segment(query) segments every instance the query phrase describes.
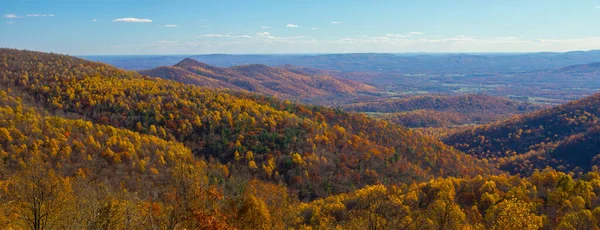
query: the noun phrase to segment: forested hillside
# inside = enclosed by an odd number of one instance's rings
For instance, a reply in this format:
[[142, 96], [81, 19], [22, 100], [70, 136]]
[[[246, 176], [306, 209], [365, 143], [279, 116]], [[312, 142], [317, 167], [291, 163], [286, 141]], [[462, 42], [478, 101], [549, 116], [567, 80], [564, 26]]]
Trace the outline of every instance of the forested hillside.
[[599, 145], [600, 111], [600, 93], [586, 98], [553, 108], [513, 118], [507, 121], [478, 127], [452, 135], [444, 140], [447, 144], [453, 145], [457, 148], [480, 158], [495, 162], [504, 169], [508, 171], [529, 174], [535, 169], [542, 169], [548, 166], [556, 168], [562, 171], [587, 171], [598, 164]]
[[284, 183], [303, 199], [312, 199], [335, 193], [350, 191], [368, 184], [400, 182], [429, 179], [433, 176], [472, 175], [491, 173], [494, 169], [431, 138], [383, 121], [375, 120], [363, 115], [348, 113], [333, 109], [311, 106], [305, 106], [258, 95], [238, 93], [234, 95], [195, 86], [141, 76], [134, 72], [123, 71], [103, 64], [90, 62], [67, 56], [5, 49], [1, 51], [3, 63], [2, 82], [41, 103], [50, 111], [75, 114], [94, 123], [122, 128], [168, 140], [182, 143], [196, 156], [216, 160], [228, 166], [230, 172], [248, 175], [265, 180]]
[[225, 88], [237, 90], [241, 89], [253, 92], [276, 96], [283, 98], [301, 100], [309, 100], [318, 97], [329, 96], [354, 95], [361, 92], [366, 92], [375, 91], [374, 87], [349, 80], [331, 77], [326, 75], [287, 71], [287, 69], [254, 64], [250, 65], [236, 66], [228, 68], [222, 68], [205, 64], [189, 58], [187, 58], [173, 66], [163, 66], [148, 70], [140, 71], [141, 74], [166, 79], [174, 80], [179, 82], [217, 88]]
[[[180, 143], [164, 140], [160, 138], [106, 125], [100, 125], [84, 120], [45, 115], [45, 111], [33, 107], [20, 97], [19, 93], [2, 85], [0, 93], [0, 205], [0, 227], [11, 229], [94, 229], [98, 228], [113, 229], [167, 228], [171, 225], [175, 226], [187, 221], [188, 226], [201, 228], [221, 225], [220, 214], [204, 207], [214, 205], [221, 195], [211, 181], [227, 177], [227, 167], [219, 164], [208, 165], [205, 161], [194, 157], [189, 149]], [[188, 220], [202, 216], [213, 216], [209, 219], [192, 223]]]

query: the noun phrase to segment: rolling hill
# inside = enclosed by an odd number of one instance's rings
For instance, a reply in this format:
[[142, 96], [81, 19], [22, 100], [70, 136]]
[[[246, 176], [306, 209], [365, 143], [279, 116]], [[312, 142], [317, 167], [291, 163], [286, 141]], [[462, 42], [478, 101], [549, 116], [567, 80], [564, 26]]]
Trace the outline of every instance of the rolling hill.
[[600, 94], [596, 94], [589, 97], [575, 101], [556, 107], [512, 118], [506, 121], [482, 126], [454, 134], [446, 138], [444, 142], [475, 156], [495, 162], [503, 169], [511, 172], [529, 174], [536, 169], [541, 170], [548, 166], [564, 171], [588, 171], [599, 162], [599, 138], [598, 131], [600, 127]]
[[222, 68], [208, 65], [189, 58], [187, 58], [173, 66], [168, 67], [164, 66], [148, 70], [140, 71], [141, 74], [191, 84], [216, 88], [224, 88], [236, 90], [242, 90], [280, 97], [280, 98], [309, 100], [314, 98], [328, 96], [353, 95], [363, 92], [370, 92], [376, 89], [371, 86], [353, 81], [328, 76], [317, 73], [313, 74], [309, 74], [302, 72], [292, 72], [285, 68], [270, 67], [265, 65], [254, 64], [250, 65], [236, 66], [228, 68]]

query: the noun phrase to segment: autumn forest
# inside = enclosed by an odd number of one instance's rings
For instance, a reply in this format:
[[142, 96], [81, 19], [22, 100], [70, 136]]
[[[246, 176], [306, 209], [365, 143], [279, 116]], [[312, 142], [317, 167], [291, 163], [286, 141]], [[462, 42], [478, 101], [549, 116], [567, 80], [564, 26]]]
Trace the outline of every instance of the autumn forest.
[[[517, 101], [483, 94], [444, 95], [440, 94], [390, 97], [381, 96], [380, 86], [343, 78], [327, 71], [286, 66], [246, 65], [223, 68], [209, 65], [187, 58], [173, 66], [158, 67], [137, 72], [66, 55], [0, 48], [0, 228], [9, 229], [599, 229], [600, 223], [600, 93], [559, 105]], [[328, 103], [318, 103], [325, 97]]]

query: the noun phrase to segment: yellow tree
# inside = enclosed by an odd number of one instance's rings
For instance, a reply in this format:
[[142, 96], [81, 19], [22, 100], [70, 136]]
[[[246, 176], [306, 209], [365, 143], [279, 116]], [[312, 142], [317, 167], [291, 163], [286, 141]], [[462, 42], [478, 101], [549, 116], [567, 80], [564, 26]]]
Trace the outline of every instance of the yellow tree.
[[7, 201], [6, 205], [9, 206], [13, 216], [18, 217], [14, 223], [15, 227], [28, 227], [35, 230], [46, 229], [57, 229], [64, 228], [70, 225], [68, 216], [74, 211], [74, 201], [70, 179], [61, 177], [42, 163], [38, 161], [29, 161], [28, 167], [20, 171], [8, 180], [5, 192]]
[[238, 224], [240, 229], [271, 229], [272, 224], [271, 221], [271, 216], [269, 211], [265, 202], [250, 194], [251, 195], [247, 195], [243, 198], [243, 202], [241, 208], [238, 212]]
[[542, 217], [535, 215], [537, 214], [532, 213], [533, 205], [519, 200], [515, 198], [505, 200], [497, 204], [486, 211], [485, 219], [487, 223], [487, 227], [490, 229], [507, 230], [520, 230], [539, 229], [542, 225]]

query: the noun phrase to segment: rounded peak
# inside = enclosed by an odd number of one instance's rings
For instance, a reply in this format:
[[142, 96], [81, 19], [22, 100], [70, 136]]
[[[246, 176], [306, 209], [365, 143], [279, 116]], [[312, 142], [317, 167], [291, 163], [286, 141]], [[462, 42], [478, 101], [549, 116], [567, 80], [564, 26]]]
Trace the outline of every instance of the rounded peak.
[[207, 64], [203, 63], [191, 58], [185, 58], [181, 61], [179, 62], [174, 66], [187, 66], [191, 65], [195, 66], [198, 65], [200, 66], [205, 65]]
[[220, 71], [223, 69], [222, 68], [210, 65], [207, 64], [196, 60], [192, 58], [186, 58], [173, 66], [192, 71], [199, 69], [202, 69], [214, 71]]

